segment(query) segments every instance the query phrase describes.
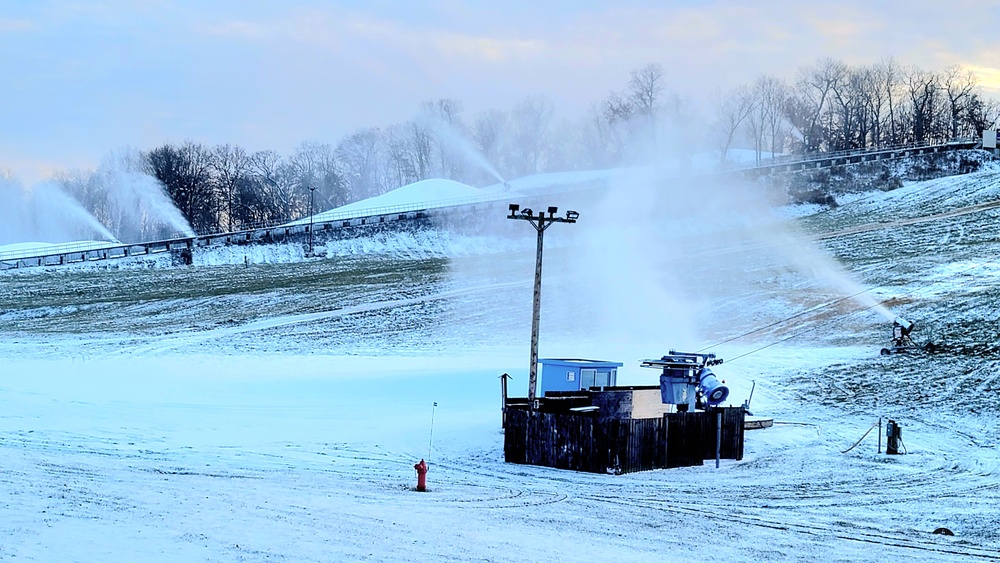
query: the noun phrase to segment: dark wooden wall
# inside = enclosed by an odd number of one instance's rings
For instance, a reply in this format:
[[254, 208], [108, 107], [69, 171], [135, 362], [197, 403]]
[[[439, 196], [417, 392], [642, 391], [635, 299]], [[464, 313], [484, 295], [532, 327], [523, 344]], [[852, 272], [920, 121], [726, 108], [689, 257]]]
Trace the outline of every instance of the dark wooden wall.
[[617, 419], [575, 414], [539, 412], [520, 408], [508, 408], [504, 444], [506, 462], [536, 465], [595, 473], [628, 473], [670, 467], [701, 465], [704, 459], [715, 459], [717, 413], [722, 413], [723, 424], [721, 454], [722, 459], [743, 459], [744, 413], [743, 408], [728, 408], [707, 412], [673, 413], [654, 419]]

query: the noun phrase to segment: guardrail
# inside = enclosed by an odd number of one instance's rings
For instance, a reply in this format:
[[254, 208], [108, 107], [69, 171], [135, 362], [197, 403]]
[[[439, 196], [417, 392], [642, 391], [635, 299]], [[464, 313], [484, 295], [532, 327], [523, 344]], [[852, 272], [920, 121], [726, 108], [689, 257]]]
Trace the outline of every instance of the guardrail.
[[[390, 215], [461, 207], [483, 203], [491, 203], [509, 199], [513, 194], [528, 195], [515, 192], [497, 192], [481, 195], [424, 202], [383, 206], [344, 211], [330, 211], [276, 225], [264, 225], [244, 228], [238, 231], [217, 231], [198, 234], [192, 237], [179, 233], [173, 238], [141, 243], [128, 243], [96, 241], [60, 244], [48, 246], [41, 250], [12, 250], [0, 252], [0, 261], [25, 260], [96, 251], [113, 251], [142, 246], [148, 253], [169, 250], [171, 245], [190, 240], [194, 245], [199, 239], [211, 243], [211, 239], [250, 237], [255, 233], [262, 233], [278, 229], [322, 225], [345, 221], [361, 220]], [[957, 148], [976, 145], [977, 139], [957, 139], [944, 143], [914, 143], [869, 149], [856, 149], [798, 155], [785, 155], [761, 160], [747, 166], [734, 166], [724, 171], [728, 172], [746, 172], [788, 165], [805, 164], [855, 157], [936, 148]], [[163, 246], [161, 250], [151, 250]]]
[[849, 149], [837, 151], [787, 155], [762, 159], [748, 166], [736, 166], [731, 170], [742, 171], [750, 171], [755, 169], [772, 167], [778, 165], [808, 163], [859, 156], [911, 151], [934, 148], [951, 148], [971, 147], [981, 141], [973, 138], [956, 139], [943, 143], [931, 143], [925, 142], [886, 146], [863, 149]]

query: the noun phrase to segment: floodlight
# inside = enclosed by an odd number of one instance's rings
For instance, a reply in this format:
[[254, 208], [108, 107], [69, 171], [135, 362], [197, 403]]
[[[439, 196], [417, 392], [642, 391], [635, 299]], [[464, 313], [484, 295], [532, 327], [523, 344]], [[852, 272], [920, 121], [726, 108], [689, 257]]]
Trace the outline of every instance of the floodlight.
[[530, 208], [526, 208], [521, 211], [521, 215], [527, 217], [531, 217], [533, 216], [533, 212]]
[[513, 203], [509, 205], [509, 209], [512, 215], [518, 211], [520, 207], [519, 204]]
[[573, 221], [577, 220], [579, 216], [579, 213], [575, 211], [570, 210], [566, 212], [566, 219]]
[[555, 215], [557, 213], [558, 209], [557, 207], [551, 206], [547, 208], [547, 211], [550, 217]]

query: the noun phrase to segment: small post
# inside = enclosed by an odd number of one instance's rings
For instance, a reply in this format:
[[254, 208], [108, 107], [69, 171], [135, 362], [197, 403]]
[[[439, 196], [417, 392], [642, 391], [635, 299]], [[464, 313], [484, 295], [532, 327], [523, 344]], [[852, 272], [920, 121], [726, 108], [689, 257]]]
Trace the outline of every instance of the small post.
[[722, 419], [722, 411], [718, 409], [717, 414], [717, 420], [716, 443], [716, 466], [717, 470], [720, 466], [721, 452]]
[[427, 459], [430, 459], [431, 455], [433, 436], [434, 416], [437, 405], [437, 401], [433, 402], [431, 422], [430, 423], [430, 433], [428, 451]]
[[501, 381], [502, 405], [502, 428], [505, 429], [506, 427], [507, 403], [508, 392], [507, 391], [507, 380], [512, 378], [506, 372], [499, 377]]
[[314, 210], [313, 212], [314, 193], [317, 188], [313, 186], [309, 186], [310, 194], [310, 210], [309, 235], [308, 239], [309, 243], [309, 256], [311, 257], [313, 254], [314, 247], [313, 231], [314, 219], [313, 221]]
[[878, 424], [879, 428], [878, 435], [878, 439], [877, 454], [881, 454], [882, 431], [882, 417], [880, 417], [879, 420]]

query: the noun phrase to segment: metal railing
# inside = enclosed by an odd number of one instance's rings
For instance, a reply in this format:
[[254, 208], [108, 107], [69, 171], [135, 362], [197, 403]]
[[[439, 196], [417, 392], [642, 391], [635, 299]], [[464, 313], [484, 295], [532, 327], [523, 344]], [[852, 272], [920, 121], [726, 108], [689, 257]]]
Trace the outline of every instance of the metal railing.
[[744, 163], [734, 163], [726, 170], [739, 171], [750, 171], [756, 169], [791, 164], [810, 163], [836, 159], [885, 153], [904, 152], [925, 148], [944, 148], [955, 146], [974, 145], [980, 141], [971, 137], [961, 139], [955, 139], [942, 143], [934, 143], [924, 142], [895, 145], [824, 152], [782, 155], [763, 158], [748, 165]]
[[[343, 211], [330, 211], [275, 225], [271, 224], [243, 228], [237, 231], [219, 231], [200, 233], [193, 237], [178, 233], [176, 237], [157, 241], [133, 243], [98, 241], [79, 242], [51, 245], [41, 249], [29, 249], [0, 251], [0, 261], [36, 259], [82, 252], [111, 251], [134, 247], [145, 247], [149, 253], [149, 247], [174, 244], [182, 241], [245, 236], [249, 233], [264, 232], [276, 229], [305, 227], [311, 225], [321, 225], [343, 221], [358, 220], [390, 215], [459, 207], [484, 203], [491, 203], [507, 199], [518, 192], [495, 192], [481, 195], [404, 204], [381, 206]], [[782, 155], [759, 160], [744, 166], [736, 163], [724, 170], [727, 172], [743, 172], [794, 164], [802, 164], [884, 153], [905, 152], [925, 148], [943, 148], [976, 144], [977, 139], [956, 139], [943, 143], [913, 143], [884, 147], [792, 155]]]

